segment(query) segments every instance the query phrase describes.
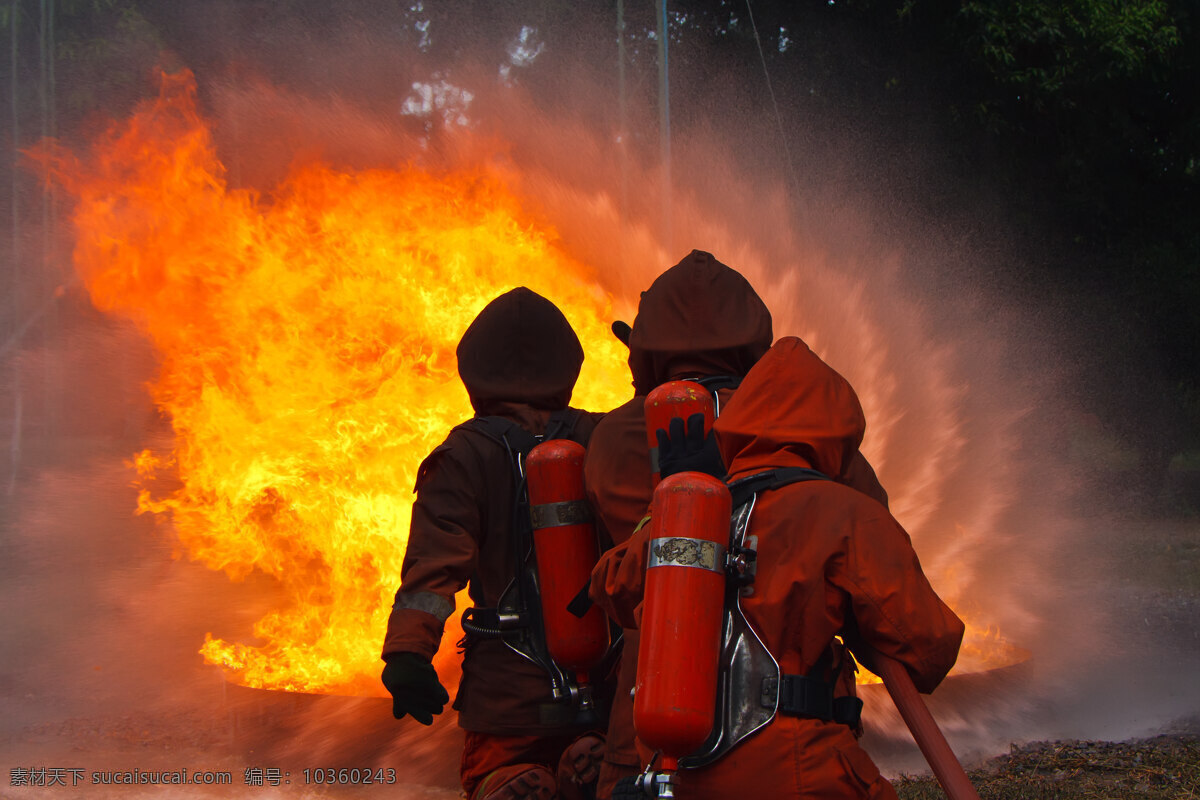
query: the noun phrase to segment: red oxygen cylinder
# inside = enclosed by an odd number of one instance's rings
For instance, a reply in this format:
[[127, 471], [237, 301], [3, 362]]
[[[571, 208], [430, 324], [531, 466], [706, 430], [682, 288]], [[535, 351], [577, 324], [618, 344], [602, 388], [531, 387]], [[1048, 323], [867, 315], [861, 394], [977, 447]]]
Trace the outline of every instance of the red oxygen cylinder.
[[659, 483], [660, 475], [658, 464], [658, 444], [656, 433], [658, 429], [669, 430], [670, 419], [680, 417], [685, 421], [696, 412], [704, 415], [704, 431], [706, 435], [711, 430], [715, 416], [715, 409], [712, 397], [706, 388], [694, 381], [670, 381], [657, 387], [647, 395], [644, 404], [648, 443], [654, 484]]
[[525, 466], [546, 644], [550, 655], [559, 666], [575, 671], [581, 683], [587, 683], [587, 673], [606, 653], [609, 643], [609, 627], [602, 609], [593, 605], [581, 619], [569, 612], [566, 607], [588, 581], [600, 554], [590, 511], [585, 498], [583, 475], [584, 448], [578, 443], [562, 438], [541, 443], [532, 449], [525, 459]]
[[664, 478], [655, 489], [651, 507], [651, 529], [645, 583], [633, 718], [638, 737], [651, 749], [663, 752], [662, 769], [675, 770], [678, 759], [698, 749], [710, 735], [714, 722], [725, 591], [725, 547], [728, 540], [732, 498], [724, 483], [703, 473], [683, 472]]

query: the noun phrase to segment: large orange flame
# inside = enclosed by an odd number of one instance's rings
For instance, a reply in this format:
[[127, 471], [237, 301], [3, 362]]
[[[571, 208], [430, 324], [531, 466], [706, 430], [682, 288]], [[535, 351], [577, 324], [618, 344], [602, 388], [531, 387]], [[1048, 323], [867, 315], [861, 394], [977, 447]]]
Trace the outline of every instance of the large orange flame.
[[[489, 300], [516, 285], [525, 285], [556, 302], [581, 337], [587, 357], [574, 404], [609, 409], [630, 395], [627, 367], [604, 321], [611, 318], [610, 298], [596, 287], [587, 268], [555, 249], [553, 231], [534, 227], [501, 181], [481, 170], [434, 175], [412, 168], [342, 173], [316, 164], [302, 167], [268, 197], [228, 187], [204, 120], [196, 113], [193, 77], [164, 75], [160, 96], [106, 136], [85, 163], [57, 154], [58, 176], [77, 198], [75, 261], [97, 308], [135, 318], [151, 337], [163, 361], [152, 394], [175, 428], [173, 453], [142, 452], [136, 459], [142, 512], [169, 513], [189, 556], [238, 579], [257, 569], [278, 579], [289, 601], [255, 625], [256, 645], [209, 638], [201, 652], [249, 686], [306, 691], [376, 691], [379, 649], [407, 538], [414, 478], [420, 459], [472, 411], [456, 371], [454, 347], [469, 323]], [[156, 492], [156, 479], [178, 474], [178, 488]]]
[[[421, 458], [472, 411], [456, 371], [454, 347], [485, 302], [515, 285], [526, 285], [559, 305], [581, 338], [587, 357], [573, 404], [595, 410], [611, 409], [630, 395], [623, 350], [608, 332], [612, 300], [588, 267], [563, 252], [552, 229], [526, 212], [503, 178], [483, 167], [436, 174], [411, 166], [343, 172], [320, 164], [303, 164], [267, 195], [228, 186], [206, 122], [196, 110], [194, 78], [188, 72], [162, 76], [160, 95], [101, 137], [85, 160], [50, 147], [40, 153], [75, 199], [75, 264], [97, 308], [136, 320], [158, 348], [162, 368], [150, 391], [175, 428], [172, 448], [140, 453], [134, 460], [140, 488], [139, 511], [169, 516], [189, 556], [238, 580], [257, 570], [276, 578], [287, 600], [255, 625], [256, 644], [208, 637], [200, 652], [248, 686], [299, 691], [378, 693], [378, 650], [400, 571], [411, 510], [413, 478]], [[970, 613], [959, 672], [991, 667], [1020, 658], [1017, 649]], [[901, 520], [919, 527], [934, 505], [912, 492], [895, 496]], [[948, 562], [936, 570], [952, 606], [964, 611], [963, 585]], [[890, 410], [868, 384], [862, 399], [886, 440]]]

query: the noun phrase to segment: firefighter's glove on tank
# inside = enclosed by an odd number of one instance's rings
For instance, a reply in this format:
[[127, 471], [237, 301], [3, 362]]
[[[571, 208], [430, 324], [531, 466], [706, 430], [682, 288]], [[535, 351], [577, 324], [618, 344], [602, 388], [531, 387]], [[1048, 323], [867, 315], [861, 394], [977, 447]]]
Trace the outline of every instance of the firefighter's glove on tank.
[[697, 413], [688, 417], [686, 432], [683, 419], [676, 417], [669, 422], [669, 432], [658, 428], [656, 435], [658, 441], [659, 469], [662, 478], [681, 472], [691, 471], [705, 473], [722, 481], [728, 474], [722, 460], [715, 437], [710, 431], [706, 437], [704, 430], [704, 415]]
[[431, 725], [435, 714], [441, 714], [450, 697], [439, 681], [436, 672], [431, 663], [415, 653], [403, 652], [388, 655], [386, 664], [382, 674], [382, 682], [393, 697], [393, 716], [399, 720], [409, 713], [418, 722], [424, 725]]

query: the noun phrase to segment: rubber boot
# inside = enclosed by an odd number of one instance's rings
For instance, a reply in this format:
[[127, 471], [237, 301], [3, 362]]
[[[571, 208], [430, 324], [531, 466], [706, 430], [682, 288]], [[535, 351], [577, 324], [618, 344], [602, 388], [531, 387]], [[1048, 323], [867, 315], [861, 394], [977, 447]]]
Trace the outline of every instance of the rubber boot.
[[479, 784], [471, 800], [551, 800], [557, 795], [557, 782], [549, 770], [542, 766], [527, 764], [520, 764], [503, 767], [493, 771]]

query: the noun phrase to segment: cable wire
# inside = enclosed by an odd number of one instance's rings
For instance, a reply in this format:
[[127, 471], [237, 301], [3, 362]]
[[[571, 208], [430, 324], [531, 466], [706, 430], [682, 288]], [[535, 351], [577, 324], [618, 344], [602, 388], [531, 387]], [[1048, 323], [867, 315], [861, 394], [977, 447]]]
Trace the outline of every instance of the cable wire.
[[800, 188], [782, 119], [781, 114], [773, 88], [762, 44], [752, 10], [750, 0], [746, 0], [747, 10], [758, 51], [771, 101], [776, 119], [789, 173], [797, 199], [800, 195]]

